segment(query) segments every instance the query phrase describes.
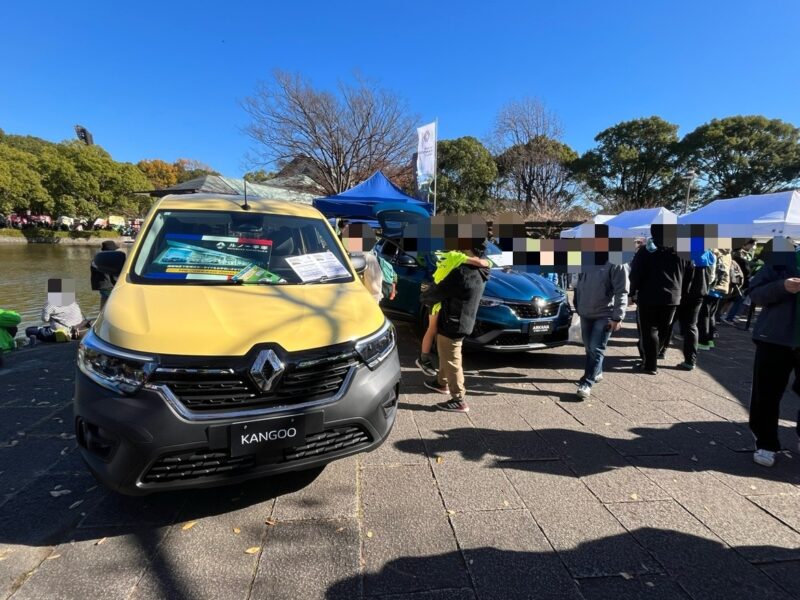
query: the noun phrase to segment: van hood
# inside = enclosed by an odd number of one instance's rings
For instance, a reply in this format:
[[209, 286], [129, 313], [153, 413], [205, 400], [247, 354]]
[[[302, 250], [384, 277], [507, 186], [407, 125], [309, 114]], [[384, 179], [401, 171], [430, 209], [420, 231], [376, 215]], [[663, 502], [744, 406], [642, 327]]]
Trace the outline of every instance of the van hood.
[[536, 295], [548, 300], [563, 296], [563, 292], [550, 281], [536, 274], [496, 268], [491, 270], [490, 276], [485, 288], [484, 295], [505, 300], [514, 301], [528, 302]]
[[106, 342], [118, 347], [147, 353], [198, 356], [240, 356], [246, 354], [254, 345], [267, 342], [276, 343], [289, 352], [311, 349], [355, 340], [373, 333], [382, 326], [385, 317], [360, 281], [348, 283], [260, 286], [148, 285], [140, 285], [119, 281], [94, 327], [95, 333]]

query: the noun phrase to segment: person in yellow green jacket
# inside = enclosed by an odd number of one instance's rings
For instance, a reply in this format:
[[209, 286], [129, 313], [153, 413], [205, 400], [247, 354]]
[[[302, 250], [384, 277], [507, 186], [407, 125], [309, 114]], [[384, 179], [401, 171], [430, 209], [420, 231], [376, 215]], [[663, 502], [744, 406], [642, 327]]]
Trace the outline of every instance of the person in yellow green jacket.
[[[416, 365], [427, 375], [432, 377], [437, 375], [438, 367], [436, 356], [432, 352], [433, 344], [438, 333], [436, 316], [441, 308], [441, 303], [437, 302], [430, 307], [427, 328], [422, 340], [420, 354], [416, 361]], [[492, 265], [489, 260], [468, 255], [459, 251], [450, 251], [448, 252], [437, 252], [437, 267], [433, 274], [434, 284], [438, 284], [445, 279], [450, 272], [464, 264], [480, 268], [488, 268]]]

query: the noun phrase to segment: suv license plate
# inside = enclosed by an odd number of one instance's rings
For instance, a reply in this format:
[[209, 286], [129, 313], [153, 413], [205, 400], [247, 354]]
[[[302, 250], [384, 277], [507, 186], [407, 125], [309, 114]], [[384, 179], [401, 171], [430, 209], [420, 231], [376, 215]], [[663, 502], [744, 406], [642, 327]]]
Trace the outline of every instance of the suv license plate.
[[548, 321], [548, 323], [530, 323], [529, 334], [530, 338], [541, 335], [549, 334], [551, 329], [551, 325]]
[[302, 445], [305, 440], [305, 419], [303, 415], [241, 423], [236, 423], [230, 426], [230, 457], [235, 457], [253, 454], [267, 453], [287, 447]]

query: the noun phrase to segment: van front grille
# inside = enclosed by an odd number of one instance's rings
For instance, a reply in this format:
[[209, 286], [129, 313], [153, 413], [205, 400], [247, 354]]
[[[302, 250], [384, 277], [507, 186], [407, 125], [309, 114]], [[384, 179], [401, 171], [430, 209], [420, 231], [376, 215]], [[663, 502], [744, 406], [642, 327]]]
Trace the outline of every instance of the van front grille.
[[562, 303], [562, 301], [554, 301], [546, 304], [540, 308], [531, 303], [508, 303], [508, 306], [516, 313], [519, 318], [526, 319], [532, 319], [542, 317], [551, 317], [558, 314]]
[[[170, 454], [161, 457], [153, 464], [142, 478], [143, 484], [163, 483], [223, 475], [232, 477], [243, 474], [260, 465], [255, 454], [232, 458], [228, 450], [214, 451], [207, 448], [195, 450]], [[265, 458], [263, 464], [281, 464], [309, 458], [316, 458], [342, 451], [360, 448], [371, 443], [372, 439], [369, 433], [360, 425], [350, 425], [325, 430], [321, 432], [307, 435], [303, 445], [284, 449], [281, 455]]]
[[158, 385], [165, 385], [176, 398], [189, 410], [205, 412], [293, 404], [333, 397], [340, 391], [350, 370], [359, 364], [354, 354], [349, 354], [329, 360], [318, 361], [290, 362], [271, 392], [262, 392], [250, 378], [246, 371], [233, 371], [229, 370], [205, 371], [173, 370], [164, 373], [156, 372], [152, 382]]

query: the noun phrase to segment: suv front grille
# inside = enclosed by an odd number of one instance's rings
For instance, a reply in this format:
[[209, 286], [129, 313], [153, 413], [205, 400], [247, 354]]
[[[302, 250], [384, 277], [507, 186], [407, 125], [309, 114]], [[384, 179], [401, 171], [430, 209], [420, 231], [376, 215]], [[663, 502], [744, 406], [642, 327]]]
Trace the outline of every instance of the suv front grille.
[[559, 312], [562, 301], [560, 300], [548, 303], [540, 309], [531, 303], [506, 303], [517, 314], [519, 318], [528, 319], [543, 317], [551, 317], [557, 315]]
[[[242, 474], [255, 468], [259, 463], [255, 454], [232, 458], [228, 450], [212, 451], [206, 448], [196, 450], [170, 454], [161, 457], [154, 463], [142, 478], [142, 483], [162, 483], [221, 475], [234, 476]], [[373, 440], [368, 432], [358, 424], [325, 430], [321, 432], [307, 435], [303, 445], [284, 449], [281, 455], [266, 458], [263, 464], [280, 464], [308, 458], [314, 458], [341, 451], [368, 445]]]
[[174, 396], [187, 408], [194, 411], [212, 411], [292, 404], [316, 400], [334, 396], [339, 392], [351, 368], [358, 364], [355, 355], [349, 354], [333, 359], [290, 363], [278, 381], [274, 390], [265, 393], [258, 388], [246, 373], [221, 370], [217, 372], [182, 372], [178, 370], [167, 373], [156, 372], [153, 383], [167, 386]]

